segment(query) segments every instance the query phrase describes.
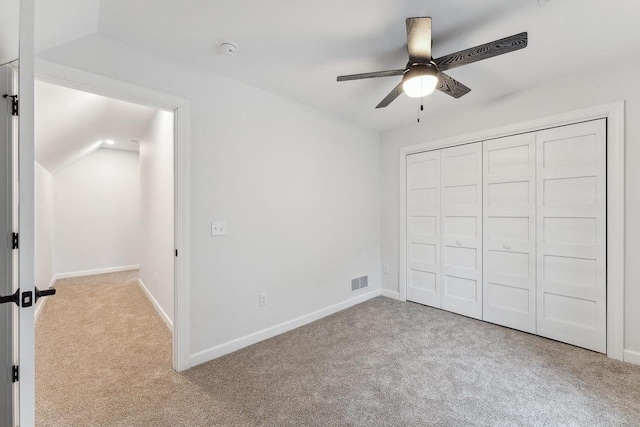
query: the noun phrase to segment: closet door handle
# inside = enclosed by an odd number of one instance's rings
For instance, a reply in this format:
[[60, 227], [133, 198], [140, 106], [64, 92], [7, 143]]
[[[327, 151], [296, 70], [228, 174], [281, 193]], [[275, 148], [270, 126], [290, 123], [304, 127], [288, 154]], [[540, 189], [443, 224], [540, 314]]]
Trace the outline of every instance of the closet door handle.
[[503, 248], [508, 250], [511, 249], [511, 245], [505, 244], [503, 244]]

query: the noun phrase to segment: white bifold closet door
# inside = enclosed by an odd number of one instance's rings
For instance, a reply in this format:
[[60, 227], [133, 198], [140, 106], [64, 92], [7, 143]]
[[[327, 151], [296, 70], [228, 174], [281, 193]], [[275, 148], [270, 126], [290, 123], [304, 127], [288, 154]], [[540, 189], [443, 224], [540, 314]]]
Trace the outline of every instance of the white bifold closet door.
[[537, 305], [537, 333], [543, 336], [601, 352], [606, 352], [606, 123], [604, 119], [537, 132]]
[[536, 153], [536, 141], [535, 132], [486, 141], [483, 144], [483, 168], [484, 206], [483, 210], [484, 230], [483, 249], [484, 253], [483, 274], [483, 320], [532, 333], [536, 333], [536, 235], [535, 231], [536, 219], [536, 193], [535, 189]]
[[440, 151], [431, 151], [412, 155], [407, 157], [407, 259], [408, 266], [407, 277], [407, 300], [416, 302], [434, 307], [440, 308], [440, 194]]
[[482, 319], [482, 154], [482, 143], [475, 143], [440, 150], [441, 214], [441, 279], [442, 283], [441, 298], [441, 308], [450, 311], [475, 318]]

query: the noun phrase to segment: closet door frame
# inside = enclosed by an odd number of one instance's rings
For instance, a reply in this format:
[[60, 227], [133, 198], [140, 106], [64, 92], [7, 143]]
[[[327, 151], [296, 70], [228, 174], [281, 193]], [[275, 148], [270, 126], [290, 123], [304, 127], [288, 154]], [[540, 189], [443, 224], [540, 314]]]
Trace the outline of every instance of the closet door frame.
[[605, 118], [607, 119], [607, 299], [607, 354], [610, 358], [631, 361], [636, 363], [640, 361], [636, 353], [625, 351], [624, 346], [624, 282], [625, 250], [624, 246], [625, 224], [625, 108], [624, 101], [610, 103], [500, 127], [400, 148], [399, 153], [399, 256], [398, 299], [406, 302], [407, 266], [407, 228], [406, 165], [408, 155], [417, 153], [524, 133], [540, 131], [545, 129]]

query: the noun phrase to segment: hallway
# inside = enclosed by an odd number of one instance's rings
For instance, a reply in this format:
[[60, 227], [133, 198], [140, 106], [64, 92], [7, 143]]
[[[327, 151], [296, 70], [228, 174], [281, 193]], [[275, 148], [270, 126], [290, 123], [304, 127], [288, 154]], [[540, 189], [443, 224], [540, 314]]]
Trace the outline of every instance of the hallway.
[[47, 301], [36, 327], [36, 418], [38, 426], [143, 425], [181, 425], [184, 421], [180, 411], [171, 411], [172, 407], [183, 410], [193, 405], [197, 408], [207, 405], [206, 399], [192, 389], [185, 377], [172, 370], [171, 334], [138, 285], [138, 270], [117, 273], [62, 279], [56, 283], [57, 295]]

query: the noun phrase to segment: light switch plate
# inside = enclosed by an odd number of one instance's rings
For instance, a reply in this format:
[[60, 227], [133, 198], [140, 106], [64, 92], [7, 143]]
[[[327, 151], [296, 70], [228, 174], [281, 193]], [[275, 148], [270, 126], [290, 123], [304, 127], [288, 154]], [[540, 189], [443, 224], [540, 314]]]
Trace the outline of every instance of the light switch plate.
[[226, 235], [227, 228], [226, 223], [225, 221], [212, 221], [211, 226], [211, 235], [214, 236], [221, 236]]

